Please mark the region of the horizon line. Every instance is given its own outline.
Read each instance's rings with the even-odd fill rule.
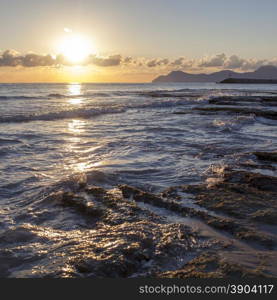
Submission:
[[[154,83],[150,81],[148,81],[150,82],[146,81],[148,82],[0,82],[0,85],[5,84],[143,84]]]

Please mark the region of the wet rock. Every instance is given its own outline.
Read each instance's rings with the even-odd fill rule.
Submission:
[[[190,207],[186,207],[174,200],[157,196],[129,186],[124,185],[120,186],[125,196],[137,201],[148,203],[155,206],[165,208],[184,217],[188,216],[202,219],[206,224],[215,228],[232,234],[237,238],[260,244],[265,247],[270,249],[274,247],[276,242],[272,237],[258,231],[253,230],[252,224],[245,224],[245,220],[250,219],[250,213],[259,210],[261,205],[265,206],[263,194],[256,196],[256,190],[250,189],[254,196],[249,195],[249,190],[243,185],[242,174],[231,174],[228,169],[229,178],[226,177],[222,182],[214,186],[210,187],[206,185],[183,186],[169,189],[162,193],[163,197],[170,196],[174,196],[178,201],[178,191],[180,188],[183,192],[194,194],[195,198],[195,203],[208,209],[225,213],[243,219],[243,221],[230,218],[210,215],[208,212],[198,210]],[[227,184],[228,180],[238,181],[241,180],[241,184]],[[270,193],[268,197],[272,196]]]
[[[236,279],[241,278],[259,278],[263,277],[265,278],[273,276],[268,275],[264,272],[262,268],[251,268],[241,265],[241,264],[228,261],[217,254],[213,252],[209,252],[201,255],[189,262],[183,268],[179,270],[166,272],[159,274],[160,277],[171,278],[232,278]]]
[[[261,100],[261,101],[267,105],[274,106],[276,106],[277,104],[277,97],[275,96],[267,97],[263,96]]]
[[[213,227],[218,230],[227,232],[233,235],[238,239],[258,244],[268,249],[272,249],[276,246],[277,242],[273,237],[263,232],[257,231],[259,230],[254,230],[252,224],[245,224],[238,221],[230,218],[216,217],[211,217],[207,216],[205,219],[208,225]]]
[[[159,195],[155,195],[127,185],[120,185],[119,187],[122,191],[123,196],[129,199],[132,199],[136,201],[141,202],[147,203],[157,207],[168,209],[168,210],[179,214],[184,217],[189,216],[195,216],[205,218],[206,214],[205,212],[194,209],[195,208],[185,206],[179,203],[180,198],[178,197],[174,199],[170,198],[165,198],[165,195],[169,192],[165,191]],[[196,192],[197,188],[196,186],[194,187],[188,187],[188,189],[191,193]],[[170,193],[173,193],[173,189],[172,189]]]
[[[241,166],[248,169],[253,169],[268,170],[275,171],[276,169],[275,167],[269,164],[256,164],[252,162],[248,162],[246,163],[240,163],[240,167]]]
[[[82,228],[62,230],[40,226],[31,226],[28,231],[30,235],[18,228],[18,232],[23,232],[22,238],[18,240],[18,244],[14,244],[13,238],[3,240],[5,251],[11,253],[11,257],[30,257],[30,264],[24,264],[24,269],[19,265],[10,271],[8,262],[3,272],[11,277],[128,277],[149,276],[176,277],[180,276],[189,277],[203,277],[234,276],[227,272],[228,268],[217,258],[210,261],[202,259],[207,266],[204,270],[194,267],[200,264],[201,259],[184,267],[185,262],[199,254],[200,250],[210,248],[213,243],[205,241],[206,237],[200,237],[191,229],[182,223],[170,223],[164,218],[138,205],[137,202],[143,202],[178,214],[181,218],[188,216],[201,219],[206,224],[218,230],[228,232],[235,238],[252,242],[271,249],[275,246],[275,239],[255,229],[253,223],[266,219],[268,223],[274,221],[275,205],[272,196],[276,192],[257,186],[257,181],[261,181],[259,175],[245,172],[233,171],[228,169],[220,182],[212,186],[202,185],[187,185],[169,189],[158,195],[150,193],[128,185],[121,185],[117,188],[107,190],[94,186],[86,186],[78,191],[57,193],[49,198],[48,202],[54,199],[53,206],[60,209],[61,215],[68,211],[86,220],[90,226]],[[233,217],[213,215],[206,211],[184,205],[182,198],[184,194],[178,192],[184,192],[193,195],[195,203],[207,208],[228,214]],[[227,247],[215,240],[217,246],[213,248],[219,251]],[[232,265],[234,274],[244,274],[241,269]],[[272,205],[272,211],[266,211],[269,200]],[[271,181],[272,177],[266,177],[267,185]],[[11,264],[16,264],[12,258]],[[36,257],[34,253],[41,253]]]
[[[238,171],[226,170],[222,177],[214,185],[182,186],[185,192],[189,191],[195,195],[195,203],[210,210],[230,216],[229,218],[225,217],[202,215],[202,219],[209,225],[215,228],[229,232],[239,239],[260,244],[267,248],[271,249],[275,247],[276,243],[276,238],[264,232],[259,231],[256,227],[255,222],[267,224],[276,224],[277,216],[277,178],[260,174],[242,171]]]
[[[231,183],[235,183],[240,184],[243,189],[245,189],[246,194],[247,193],[251,191],[247,188],[252,188],[257,189],[263,191],[277,192],[277,178],[272,176],[269,176],[261,174],[242,171],[229,171],[231,172],[226,172],[224,175],[224,181],[226,184]],[[269,194],[274,197],[275,199],[274,195]],[[266,196],[265,192],[263,195]]]
[[[273,249],[276,245],[276,240],[275,240],[270,236],[268,234],[247,228],[242,228],[242,230],[238,230],[237,234],[236,232],[236,237],[240,239],[256,243],[260,243],[259,244],[264,246],[269,249]]]
[[[268,106],[276,106],[277,104],[276,97],[272,96],[271,97],[259,96],[260,97],[252,96],[224,96],[220,97],[216,97],[212,99],[208,100],[210,104],[221,105],[228,105],[239,106],[252,104]]]
[[[255,212],[256,213],[251,214],[251,219],[258,222],[270,224],[275,225],[277,225],[277,211],[271,208],[267,208],[269,209],[259,210]]]
[[[119,185],[120,190],[122,191],[123,197],[136,200],[136,201],[140,201],[144,202],[153,203],[157,205],[159,204],[162,206],[163,206],[162,199],[155,195],[127,185]]]
[[[253,97],[239,96],[233,97],[227,96],[224,96],[220,97],[216,97],[212,99],[209,100],[210,105],[211,104],[222,105],[243,105],[251,103],[259,103],[263,100],[259,97]]]
[[[131,277],[151,275],[178,266],[193,251],[207,247],[207,243],[200,242],[195,232],[183,224],[167,224],[163,218],[137,206],[136,202],[123,197],[123,193],[127,196],[134,195],[139,199],[159,203],[161,198],[150,193],[146,193],[131,187],[122,188],[123,192],[119,189],[105,190],[95,187],[87,186],[78,192],[67,192],[57,193],[48,198],[48,202],[53,203],[53,207],[57,209],[62,215],[68,211],[77,214],[76,220],[84,219],[92,226],[86,227],[81,227],[62,229],[31,225],[27,232],[18,227],[16,237],[11,239],[13,231],[5,236],[4,249],[10,252],[12,257],[18,257],[22,261],[21,257],[31,257],[30,264],[25,264],[23,269],[19,263],[17,268],[9,269],[9,262],[5,268],[10,277],[75,277]],[[34,253],[41,253],[39,257],[34,257]],[[17,244],[13,244],[15,238],[17,240]]]
[[[276,211],[277,207],[276,198],[277,200],[277,178],[249,172],[239,171],[232,171],[225,174],[221,181],[211,187],[202,188],[196,196],[196,203],[210,209],[224,212],[230,215],[247,219],[252,214],[260,210],[266,209],[270,207]]]
[[[97,186],[87,186],[85,189],[85,191],[89,194],[94,195],[96,197],[103,197],[106,193],[105,189],[102,188]]]
[[[268,161],[277,162],[277,152],[254,152],[254,154],[258,159]]]
[[[97,245],[90,244],[90,253],[87,255],[81,251],[82,255],[78,254],[74,259],[73,263],[76,269],[82,273],[88,273],[90,277],[129,277],[134,274],[139,274],[152,273],[160,269],[169,262],[175,263],[177,258],[184,255],[194,247],[194,234],[185,226],[180,224],[160,225],[144,221],[144,222],[135,223],[131,224],[127,223],[121,225],[108,228],[104,231],[100,229],[98,236],[97,248],[102,247],[101,251],[95,252],[93,248]],[[110,230],[110,234],[107,234],[107,230]]]
[[[161,193],[161,197],[169,199],[170,198],[179,200],[180,198],[181,200],[181,196],[180,196],[178,191],[178,187],[171,187],[169,188],[168,188]]]
[[[47,236],[49,240],[47,244],[38,239],[24,248],[11,245],[5,245],[12,257],[31,256],[33,247],[39,248],[42,254],[45,250],[47,255],[36,257],[35,261],[30,260],[30,264],[25,264],[24,268],[14,269],[9,276],[16,277],[86,277],[108,278],[139,276],[144,276],[165,270],[171,266],[180,266],[180,262],[193,251],[202,247],[197,241],[197,235],[192,232],[190,228],[182,224],[160,224],[146,221],[143,221],[110,226],[110,225],[101,224],[94,230],[76,230],[66,231],[48,230],[45,228],[33,227],[39,236]],[[2,258],[0,251],[0,262]]]
[[[256,109],[252,108],[236,107],[230,107],[228,106],[224,107],[213,106],[209,107],[195,107],[193,110],[204,113],[213,113],[222,112],[239,114],[250,115],[254,115],[271,119],[276,120],[277,118],[277,112],[268,110]]]
[[[232,220],[233,219],[214,217],[212,217],[207,219],[207,224],[217,229],[223,230],[231,233],[235,233],[238,228],[239,228],[239,224]]]
[[[94,202],[88,200],[80,196],[70,192],[66,193],[64,193],[62,197],[62,205],[67,206],[75,208],[82,213],[92,216],[99,217],[103,215],[104,213],[103,209],[98,205]]]

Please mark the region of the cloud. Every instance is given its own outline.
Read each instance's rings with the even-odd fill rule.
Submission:
[[[28,54],[22,57],[22,66],[27,67],[46,66],[51,66],[55,65],[56,61],[55,60],[51,55],[47,55],[43,56],[35,54]]]
[[[0,56],[0,66],[9,66],[14,67],[20,65],[21,65],[21,56],[20,58],[19,53],[14,50],[5,50],[7,51],[3,52],[2,56]]]
[[[173,66],[181,66],[183,63],[185,59],[184,57],[181,57],[175,60],[170,64]]]
[[[19,66],[26,67],[44,67],[59,66],[63,66],[74,65],[66,59],[66,57],[61,54],[55,57],[50,55],[40,55],[32,53],[27,53],[29,54],[22,55],[18,52],[14,50],[5,50],[0,57],[0,67],[15,67]],[[122,60],[121,55],[113,55],[106,57],[91,55],[84,61],[83,65],[94,65],[102,67],[117,66],[121,64]]]
[[[123,61],[123,63],[128,64],[134,62],[133,58],[129,56],[127,57],[125,57]]]
[[[182,69],[189,68],[193,66],[193,60],[188,60],[188,59],[184,57],[180,57],[178,58],[173,60],[167,59],[169,58],[162,59],[158,59],[146,60],[143,64],[150,68],[158,67],[162,67],[175,68]]]
[[[151,68],[154,67],[166,65],[170,62],[169,61],[168,59],[152,59],[154,60],[150,60],[147,64],[147,66]]]
[[[250,58],[248,59],[242,58],[237,55],[228,56],[223,53],[197,59],[189,59],[185,57],[181,57],[173,59],[165,58],[154,58],[150,59],[142,57],[123,56],[119,54],[106,56],[94,55],[89,55],[82,65],[87,66],[93,65],[99,67],[113,67],[120,66],[132,68],[136,71],[139,67],[141,71],[143,68],[146,73],[153,69],[157,71],[162,70],[166,70],[170,71],[175,70],[184,70],[196,72],[203,71],[206,69],[219,69],[217,70],[227,69],[241,71],[252,71],[264,65],[273,65],[277,66],[277,57],[270,60],[266,59],[260,59]],[[54,67],[71,66],[75,63],[70,62],[64,55],[60,54],[56,56],[35,54],[36,53],[28,53],[23,55],[14,50],[7,50],[0,54],[0,67],[24,67],[28,68],[37,67]]]
[[[87,64],[91,64],[102,67],[118,66],[121,64],[122,60],[122,56],[120,55],[113,55],[106,57],[99,57],[95,55],[91,55],[88,60]]]
[[[244,65],[245,61],[246,60],[239,57],[237,55],[233,55],[228,58],[226,56],[226,60],[224,62],[223,66],[227,67],[225,68],[235,69],[240,68]]]
[[[240,69],[244,71],[250,70],[254,70],[264,65],[271,64],[275,65],[277,63],[272,62],[268,60],[262,59],[264,60],[252,59],[248,59],[240,58],[240,57],[236,55],[233,55],[228,58],[226,58],[226,62],[225,60],[223,67],[225,68],[232,69]]]
[[[219,54],[209,57],[205,57],[199,60],[199,63],[196,65],[200,68],[211,68],[227,69],[236,70],[247,71],[251,71],[255,70],[264,65],[273,65],[277,66],[277,59],[273,59],[269,60],[265,59],[258,59],[252,58],[248,59],[242,58],[237,55],[233,55],[229,56],[223,53],[224,54]]]
[[[185,69],[193,67],[194,63],[194,61],[192,60],[190,60],[184,57],[179,57],[179,58],[174,60],[170,63],[170,67],[171,66],[175,68],[181,69]]]
[[[5,67],[15,67],[20,66],[27,67],[48,66],[52,66],[56,64],[56,60],[50,55],[39,55],[31,53],[27,54],[24,56],[20,55],[17,51],[13,50],[6,50],[0,57],[0,66]]]
[[[276,62],[268,60],[263,60],[251,59],[247,59],[249,60],[244,60],[243,64],[241,65],[240,69],[244,71],[251,70],[255,70],[264,65],[277,65]]]
[[[201,60],[199,64],[199,67],[219,67],[223,66],[227,57],[226,56],[223,52],[222,54],[218,54],[214,56],[210,57],[205,57],[202,59]]]

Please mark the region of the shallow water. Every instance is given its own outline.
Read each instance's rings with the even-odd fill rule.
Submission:
[[[276,99],[268,104],[260,101],[261,97],[277,97],[277,90],[275,85],[223,85],[211,84],[24,84],[0,84],[0,177],[1,225],[2,230],[22,224],[40,224],[61,230],[71,230],[83,222],[65,212],[56,216],[41,199],[61,189],[71,190],[82,181],[112,189],[119,184],[127,184],[157,193],[169,187],[184,184],[194,184],[216,180],[220,175],[220,170],[228,166],[239,169],[245,169],[247,164],[256,164],[255,172],[276,176],[276,169],[258,168],[261,164],[252,153],[256,151],[274,151],[277,147],[277,118],[267,115],[255,115],[255,113],[230,113],[230,111],[204,112],[202,108],[212,108],[218,105],[209,103],[211,99],[224,98],[224,101],[233,101],[230,105],[224,106],[277,112]],[[272,162],[270,166],[277,166]]]

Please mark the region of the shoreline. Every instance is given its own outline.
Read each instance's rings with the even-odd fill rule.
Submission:
[[[273,79],[258,79],[240,78],[228,78],[224,80],[223,80],[217,83],[222,84],[277,84],[277,80]]]

